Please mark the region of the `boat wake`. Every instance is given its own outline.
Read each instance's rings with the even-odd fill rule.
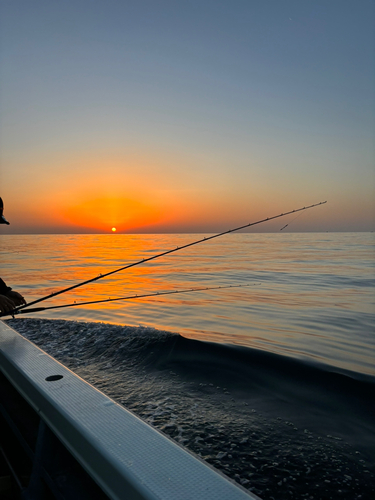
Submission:
[[[6,323],[100,390],[264,499],[283,498],[373,498],[375,491],[375,441],[373,429],[375,418],[375,377],[369,376],[249,348],[217,344],[188,339],[176,334],[144,327],[126,327],[100,323],[16,318]]]

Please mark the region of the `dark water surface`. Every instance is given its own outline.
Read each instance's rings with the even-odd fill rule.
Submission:
[[[296,498],[333,499],[372,499],[375,493],[375,438],[374,434],[375,410],[375,378],[245,347],[224,345],[188,339],[176,334],[142,327],[135,328],[96,323],[17,318],[7,323],[96,387],[264,499]]]
[[[9,324],[96,387],[266,500],[299,498],[322,499],[375,499],[374,383],[375,319],[375,237],[372,233],[322,234],[279,234],[239,234],[212,241],[112,276],[42,303],[47,305],[193,287],[250,284],[248,288],[202,292],[55,310],[15,317]],[[198,239],[202,235],[2,235],[0,239],[1,277],[29,301],[135,261]]]

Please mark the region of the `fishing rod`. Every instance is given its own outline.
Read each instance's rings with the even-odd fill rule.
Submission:
[[[111,275],[116,273],[161,257],[178,251],[218,237],[269,221],[294,213],[300,212],[326,203],[327,201],[318,203],[274,216],[240,226],[208,237],[203,238],[179,247],[162,252],[151,257],[140,260],[104,274],[100,274],[93,278],[79,283],[48,295],[39,299],[33,301],[28,304],[19,306],[15,311],[19,311],[24,308],[39,303],[48,299],[69,291]]]
[[[115,298],[103,299],[99,300],[66,304],[56,306],[40,307],[25,309],[20,310],[20,309],[5,313],[1,313],[0,317],[5,316],[13,316],[13,318],[15,314],[24,314],[45,311],[45,310],[58,309],[69,307],[73,307],[108,302],[136,299],[174,294],[188,293],[193,292],[211,290],[215,290],[231,288],[237,288],[241,287],[254,286],[254,284],[245,284],[241,285],[228,285],[212,287],[194,288],[188,289],[167,291],[161,292],[142,294],[141,295],[137,294],[130,296]]]

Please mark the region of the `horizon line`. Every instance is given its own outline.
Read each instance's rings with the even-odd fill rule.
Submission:
[[[92,232],[94,233],[85,232],[81,233],[77,232],[22,232],[16,233],[12,232],[4,233],[0,232],[0,236],[11,236],[34,235],[34,236],[41,235],[83,235],[110,235],[114,237],[117,235],[161,235],[172,234],[176,235],[183,234],[216,234],[215,230],[211,232],[210,231],[178,232],[128,232],[121,232],[117,231],[115,232]],[[288,231],[281,234],[307,234],[346,233],[374,233],[374,230],[317,230],[308,230],[304,231],[298,230],[300,231]],[[234,235],[243,234],[279,234],[282,232],[280,231],[239,231],[236,233],[229,233]]]

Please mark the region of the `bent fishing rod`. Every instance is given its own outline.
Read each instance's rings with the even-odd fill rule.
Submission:
[[[181,250],[222,236],[243,229],[292,214],[325,204],[327,201],[322,202],[300,208],[283,213],[254,222],[250,223],[207,237],[200,239],[179,247],[174,248],[144,259],[140,260],[104,274],[100,274],[92,279],[87,280],[53,293],[24,305],[20,306],[14,310],[16,312],[30,306],[41,302],[61,294],[75,289],[98,280],[119,272],[156,259],[161,257]]]
[[[145,298],[150,297],[165,296],[163,295],[178,294],[214,290],[254,286],[255,284],[244,284],[240,285],[229,285],[210,287],[193,288],[180,290],[172,290],[161,292],[142,294],[137,294],[124,297],[104,299],[91,301],[66,304],[54,306],[30,308],[31,309],[20,309],[0,314],[0,317],[7,316],[13,316],[17,314],[25,314],[39,312],[47,310],[81,306],[107,302],[120,301]]]

